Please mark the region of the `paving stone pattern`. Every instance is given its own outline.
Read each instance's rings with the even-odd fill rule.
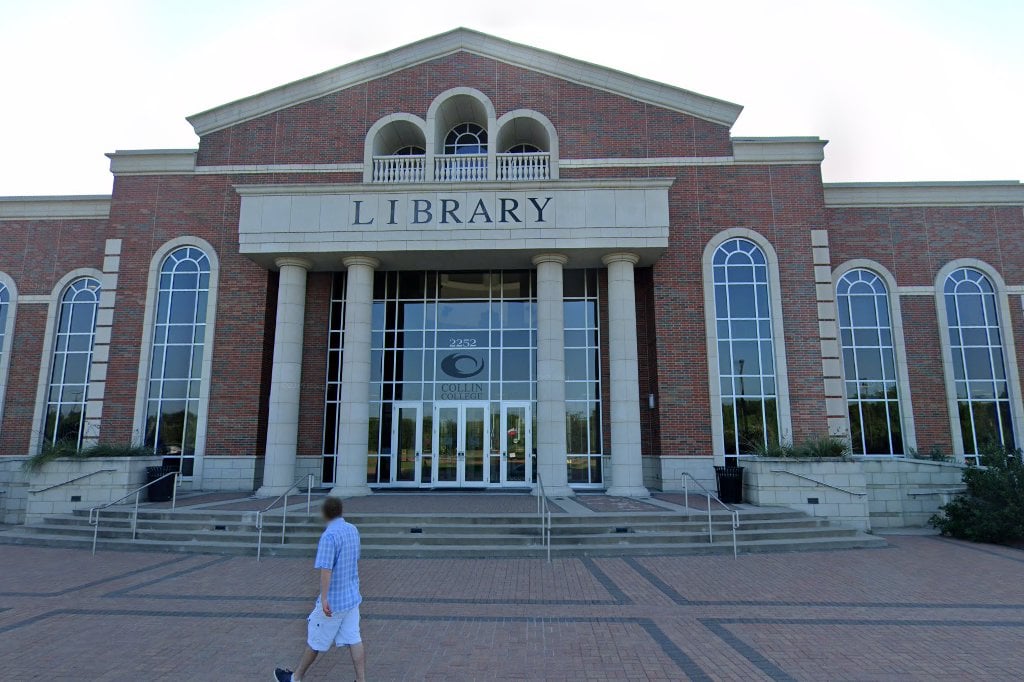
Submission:
[[[659,557],[544,560],[367,560],[363,562],[363,628],[372,680],[903,680],[1019,679],[1024,667],[1024,589],[1021,585],[1024,551],[920,536],[898,536],[887,549],[717,557]],[[0,667],[11,680],[264,680],[275,665],[293,665],[304,636],[304,621],[317,586],[309,561],[103,552],[94,557],[82,551],[13,546],[0,550]],[[350,679],[346,654],[332,651],[313,671],[310,680]]]

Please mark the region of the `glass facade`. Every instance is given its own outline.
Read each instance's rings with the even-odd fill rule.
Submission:
[[[1014,446],[1015,442],[1010,403],[1008,382],[996,292],[988,277],[977,269],[959,268],[948,275],[943,286],[958,411],[965,458],[977,461],[977,455],[989,444]]]
[[[154,326],[147,407],[145,443],[165,458],[165,465],[179,467],[185,477],[193,474],[206,330],[206,321],[211,273],[209,258],[201,249],[189,246],[174,250],[164,259],[160,269]]]
[[[100,284],[95,278],[81,278],[68,285],[60,299],[50,372],[42,438],[43,448],[61,442],[80,448],[83,439],[84,417],[95,333],[96,317],[100,293]]]
[[[713,258],[713,276],[724,437],[725,455],[753,454],[761,448],[779,443],[776,378],[769,276],[765,254],[755,243],[746,239],[739,238],[726,241],[716,249]]]
[[[369,431],[367,435],[368,483],[375,485],[524,485],[532,481],[536,414],[536,272],[531,270],[471,272],[379,272],[375,274],[372,334]],[[580,484],[601,484],[600,374],[596,272],[566,270],[566,352],[570,480]],[[324,444],[324,481],[333,482],[337,456],[344,316],[344,274],[336,274],[331,304]]]
[[[837,283],[837,299],[845,381],[853,454],[873,456],[896,456],[904,453],[898,385],[888,291],[884,281],[875,273],[865,269],[855,269],[844,274]]]

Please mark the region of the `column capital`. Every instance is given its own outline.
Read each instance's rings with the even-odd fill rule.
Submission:
[[[535,265],[539,265],[543,263],[556,263],[564,266],[568,261],[568,257],[563,254],[555,253],[545,253],[536,255],[532,259],[532,263]]]
[[[635,266],[639,261],[639,255],[629,252],[617,252],[604,255],[601,259],[603,264],[608,265],[618,262],[627,262]]]
[[[311,270],[313,267],[313,263],[309,260],[304,258],[293,256],[284,256],[274,259],[275,267],[279,270],[284,267],[290,266],[299,267],[307,271]]]
[[[354,266],[366,266],[372,269],[376,269],[380,266],[380,262],[378,259],[368,256],[360,255],[346,256],[342,259],[342,263],[346,268],[350,268]]]

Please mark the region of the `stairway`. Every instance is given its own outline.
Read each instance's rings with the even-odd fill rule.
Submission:
[[[416,557],[536,557],[545,555],[536,514],[398,514],[364,513],[345,516],[360,528],[363,558]],[[724,554],[732,552],[731,517],[725,513],[712,514],[714,541],[709,544],[706,513],[679,514],[666,511],[649,513],[598,513],[582,515],[553,514],[551,554],[559,557]],[[135,541],[131,538],[131,508],[114,507],[104,512],[99,531],[98,550],[182,552],[234,555],[255,555],[257,534],[255,512],[183,510],[176,511],[140,510]],[[744,508],[736,538],[740,553],[843,549],[886,546],[884,539],[785,508]],[[90,549],[94,531],[84,510],[72,514],[47,516],[42,521],[0,532],[0,543]],[[306,517],[303,509],[289,512],[286,536],[282,545],[279,511],[264,518],[262,556],[312,557],[323,523]]]

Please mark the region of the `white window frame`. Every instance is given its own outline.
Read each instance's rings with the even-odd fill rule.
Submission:
[[[962,461],[966,460],[956,392],[951,345],[949,339],[949,325],[945,302],[945,281],[951,273],[962,268],[975,269],[987,277],[993,286],[996,298],[1000,332],[1002,339],[1003,358],[1006,371],[1015,445],[1019,447],[1023,441],[1020,430],[1024,428],[1024,406],[1022,402],[1020,380],[1012,323],[1012,319],[1005,282],[997,270],[982,260],[971,258],[963,258],[948,262],[937,273],[934,286],[935,301],[950,424],[953,454]]]
[[[709,240],[703,252],[702,262],[710,408],[713,453],[716,464],[724,464],[725,451],[722,400],[719,371],[719,358],[714,286],[714,254],[723,243],[733,239],[746,239],[756,244],[764,253],[768,268],[769,303],[771,307],[777,407],[780,441],[792,442],[792,422],[781,290],[777,253],[769,241],[761,234],[751,229],[736,227],[721,231]]]
[[[8,289],[8,309],[3,331],[3,336],[0,340],[0,429],[2,429],[2,423],[5,401],[8,376],[13,345],[13,337],[15,329],[15,321],[18,304],[18,289],[13,279],[4,272],[0,272],[0,283]]]
[[[147,294],[141,339],[136,400],[133,424],[133,442],[144,443],[148,394],[155,327],[156,306],[158,302],[160,270],[166,257],[172,252],[183,247],[193,247],[202,250],[210,261],[210,280],[207,307],[205,336],[194,456],[193,487],[198,488],[202,485],[210,393],[212,380],[212,362],[214,349],[216,314],[219,282],[219,258],[213,246],[204,239],[193,236],[184,236],[166,242],[154,254],[151,260],[147,288]]]
[[[887,290],[892,338],[896,371],[899,409],[905,456],[917,449],[917,444],[910,382],[900,298],[897,282],[891,272],[879,263],[869,259],[852,259],[841,264],[833,270],[833,289],[836,293],[837,333],[839,329],[838,310],[838,282],[844,275],[854,270],[866,270],[881,278]],[[848,433],[853,433],[848,421],[849,404],[846,386],[845,363],[841,356],[840,361],[840,370],[843,381],[844,399],[847,403]],[[868,458],[887,458],[892,457],[885,455],[864,455]],[[841,334],[837,334],[841,352],[843,349]]]

